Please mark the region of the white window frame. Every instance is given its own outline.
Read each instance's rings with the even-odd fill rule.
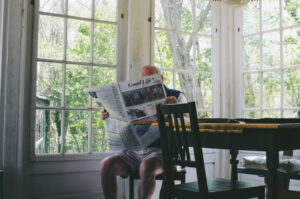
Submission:
[[[104,67],[115,68],[115,80],[117,81],[123,79],[122,75],[126,69],[120,67],[120,66],[125,67],[119,63],[127,62],[126,58],[123,54],[127,52],[123,50],[126,49],[126,41],[119,39],[126,37],[126,32],[125,28],[128,22],[128,17],[124,17],[124,13],[127,14],[127,7],[128,2],[124,2],[117,0],[117,5],[116,22],[112,22],[99,20],[93,18],[95,11],[95,0],[92,0],[92,5],[91,18],[76,17],[68,15],[68,8],[65,14],[56,14],[39,11],[39,1],[37,0],[34,6],[34,23],[33,46],[32,88],[31,103],[31,120],[30,143],[30,159],[33,161],[46,161],[69,160],[84,160],[101,159],[111,154],[110,152],[92,152],[92,110],[100,110],[100,108],[91,108],[92,100],[90,96],[88,108],[73,108],[65,107],[65,103],[58,107],[36,107],[36,87],[37,65],[38,61],[55,63],[59,63],[63,64],[62,101],[64,103],[65,91],[65,84],[66,64],[73,64],[90,66],[89,77],[89,86],[92,87],[92,70],[94,66],[99,67]],[[61,128],[61,146],[59,154],[35,154],[35,115],[37,109],[48,110],[61,110],[63,115],[66,110],[89,111],[88,132],[88,152],[80,153],[64,153],[65,139],[65,132]],[[93,38],[94,30],[94,22],[109,24],[112,24],[116,26],[116,65],[99,64],[93,63],[93,39],[90,40],[91,52],[91,62],[82,62],[66,61],[67,35],[67,19],[77,19],[92,22],[91,31],[91,38]],[[63,61],[37,58],[37,51],[39,14],[50,16],[58,16],[64,18],[64,30]],[[61,126],[64,126],[64,117],[61,118]],[[68,2],[72,0],[66,0],[66,9],[68,6]]]
[[[244,112],[255,111],[259,111],[260,118],[264,118],[263,113],[265,111],[280,111],[280,117],[284,117],[284,111],[293,110],[300,110],[300,107],[284,107],[284,95],[283,74],[285,70],[292,69],[296,69],[300,68],[300,65],[290,66],[284,66],[283,57],[283,31],[287,29],[295,28],[300,27],[300,24],[296,25],[287,26],[283,26],[282,19],[282,0],[278,0],[279,2],[279,8],[280,12],[279,21],[279,28],[272,29],[268,30],[262,30],[262,0],[258,0],[259,2],[259,31],[254,33],[243,35],[243,9],[241,8],[235,10],[234,17],[236,20],[234,21],[235,55],[235,62],[236,80],[241,83],[236,85],[236,90],[235,99],[237,103],[236,106],[236,117],[244,117]],[[280,68],[263,68],[262,56],[262,38],[263,34],[272,32],[280,32]],[[263,72],[280,72],[280,108],[263,108]],[[259,36],[260,52],[260,66],[259,70],[253,71],[244,71],[243,54],[243,37],[258,35]],[[260,104],[258,108],[245,108],[245,97],[244,92],[245,88],[244,79],[244,75],[248,74],[260,74]]]
[[[2,58],[3,54],[3,22],[4,24],[3,17],[4,13],[3,11],[3,7],[4,1],[0,0],[0,53],[1,51],[0,56],[0,90],[2,90],[3,70]],[[4,168],[4,158],[3,160],[4,154],[4,142],[3,144],[4,137],[2,127],[3,122],[1,120],[0,122],[0,129],[1,127],[0,136],[0,140],[1,138],[0,145],[0,169]],[[1,109],[2,105],[1,106],[2,102],[3,104],[2,99],[3,101],[2,94],[0,91],[0,110],[3,110]],[[0,118],[3,118],[1,112]]]
[[[212,30],[211,35],[195,32],[186,32],[182,30],[177,30],[176,27],[170,28],[165,28],[155,27],[155,0],[151,0],[151,17],[152,21],[151,26],[151,64],[154,64],[154,46],[155,48],[154,40],[155,32],[156,30],[160,31],[171,32],[174,34],[182,34],[193,35],[193,46],[195,46],[195,37],[206,37],[211,39],[212,57],[212,68],[211,72],[208,72],[196,70],[196,61],[194,61],[192,69],[184,69],[176,68],[175,58],[173,57],[173,64],[171,69],[159,67],[162,72],[172,72],[172,88],[175,88],[176,80],[176,73],[180,72],[192,75],[193,81],[193,93],[196,93],[196,79],[195,74],[207,74],[212,76],[212,105],[211,109],[197,109],[197,111],[206,112],[211,112],[213,117],[220,117],[220,87],[221,89],[220,81],[221,77],[220,70],[220,12],[220,3],[211,1],[212,25],[211,30]],[[176,14],[176,0],[173,1],[174,11],[174,17]],[[193,22],[194,20],[193,28],[195,25],[195,15],[193,15]],[[195,5],[195,0],[193,0],[193,5]],[[195,50],[193,47],[193,52],[195,55]],[[174,44],[176,44],[174,37]],[[173,56],[174,55],[173,49],[172,48]],[[193,95],[194,99],[195,101],[195,95]],[[176,24],[176,22],[173,23]]]

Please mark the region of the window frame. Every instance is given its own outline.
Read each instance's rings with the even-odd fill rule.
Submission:
[[[121,73],[125,70],[120,67],[120,63],[124,62],[124,53],[122,50],[126,47],[126,42],[119,38],[126,37],[126,31],[124,27],[128,24],[128,18],[121,17],[120,13],[127,13],[127,4],[117,0],[116,11],[116,21],[114,22],[105,21],[89,18],[69,16],[67,12],[63,14],[56,14],[39,11],[39,1],[35,1],[33,23],[32,62],[31,103],[31,112],[30,119],[31,117],[30,138],[30,161],[50,161],[73,160],[86,160],[101,159],[113,153],[110,152],[92,152],[91,148],[92,144],[92,111],[100,110],[100,107],[91,107],[92,100],[89,95],[88,107],[83,108],[75,107],[67,107],[64,103],[59,107],[40,107],[36,106],[36,91],[37,69],[37,65],[38,61],[54,63],[61,63],[63,68],[62,97],[62,102],[65,102],[65,83],[66,65],[71,64],[101,67],[115,68],[115,80],[117,81],[123,78]],[[35,154],[35,124],[36,110],[61,110],[63,115],[65,111],[71,110],[84,111],[88,111],[88,152],[78,153],[65,153],[64,149],[65,143],[65,132],[61,129],[61,135],[62,139],[61,144],[60,153],[54,154]],[[67,19],[77,19],[87,21],[92,23],[91,28],[91,38],[93,38],[94,32],[94,23],[99,22],[97,23],[114,24],[116,27],[116,56],[115,65],[101,64],[97,64],[92,61],[86,63],[82,62],[66,61],[67,39]],[[38,31],[39,15],[48,16],[57,16],[62,17],[64,21],[63,60],[59,61],[55,60],[38,58],[37,54],[38,50]],[[92,87],[92,78],[93,74],[92,71],[93,67],[89,67],[89,86]],[[91,16],[94,16],[95,9],[95,0],[91,0],[92,6]],[[93,39],[90,40],[91,51],[93,50]],[[65,0],[66,9],[70,0]],[[61,124],[64,124],[64,117],[62,117]],[[89,53],[93,56],[93,52]],[[93,60],[92,56],[90,60]]]
[[[184,69],[176,68],[176,58],[174,58],[174,53],[172,48],[172,55],[173,59],[172,68],[163,68],[159,67],[162,72],[168,72],[172,73],[172,88],[175,88],[176,82],[176,72],[181,73],[180,72],[192,75],[193,81],[193,93],[196,93],[196,74],[206,74],[211,75],[212,79],[212,105],[211,109],[197,109],[197,111],[202,112],[211,112],[212,117],[220,117],[221,97],[220,98],[221,79],[220,68],[221,58],[220,47],[221,37],[220,30],[221,6],[219,2],[210,1],[211,7],[211,34],[209,35],[197,32],[194,31],[195,23],[195,15],[193,15],[193,32],[186,32],[182,30],[177,30],[176,27],[168,28],[155,27],[155,1],[159,0],[152,0],[151,3],[151,52],[150,58],[152,66],[154,64],[155,42],[154,43],[155,31],[171,32],[174,34],[178,34],[193,35],[193,47],[195,44],[195,38],[200,37],[211,38],[211,43],[212,55],[211,72],[200,71],[196,69],[196,61],[194,61],[192,69]],[[173,0],[173,5],[176,13],[176,0]],[[195,6],[195,0],[193,0],[193,5]],[[195,53],[194,46],[193,48],[193,54]],[[195,95],[193,95],[193,99],[195,100]],[[176,44],[174,39],[174,44]],[[176,24],[176,22],[173,23]]]
[[[235,110],[236,117],[245,117],[245,112],[256,111],[254,112],[259,112],[259,118],[264,118],[264,111],[280,111],[280,117],[283,118],[284,116],[284,111],[295,110],[300,110],[300,107],[284,107],[284,76],[283,78],[284,71],[291,69],[300,69],[300,65],[289,66],[284,64],[283,49],[283,31],[294,28],[300,28],[300,24],[296,25],[283,26],[283,15],[282,11],[283,9],[282,0],[278,0],[279,6],[279,27],[265,30],[263,30],[262,25],[262,0],[258,0],[259,2],[259,29],[256,33],[244,34],[243,27],[243,8],[236,9],[234,13],[234,18],[236,19],[234,22],[234,28],[235,48],[235,69],[236,73],[235,78],[241,84],[235,84],[236,90],[235,99],[237,103],[236,106],[236,112]],[[263,102],[264,95],[263,94],[263,72],[280,72],[280,107],[272,108],[264,107]],[[280,50],[280,66],[275,68],[263,68],[263,51],[262,38],[265,33],[280,33],[280,42],[279,46]],[[259,70],[254,70],[248,71],[244,70],[243,52],[244,50],[243,42],[245,37],[250,37],[253,36],[259,36],[260,59]],[[244,76],[248,74],[258,74],[260,78],[260,100],[258,108],[245,108],[245,89]]]

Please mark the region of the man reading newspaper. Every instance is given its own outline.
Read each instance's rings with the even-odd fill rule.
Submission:
[[[155,188],[155,177],[163,172],[162,157],[161,149],[156,147],[150,146],[146,148],[138,147],[125,148],[122,152],[111,156],[103,160],[100,165],[101,178],[102,182],[102,186],[104,193],[106,199],[117,199],[117,189],[116,176],[127,177],[131,170],[139,170],[140,176],[139,189],[138,193],[139,199],[147,199],[151,198]],[[164,101],[165,104],[186,103],[187,101],[183,94],[177,90],[170,89],[165,86],[165,89],[167,97]],[[139,73],[139,77],[144,77],[156,74],[160,74],[163,80],[163,77],[158,68],[154,66],[147,65],[142,68]],[[100,111],[100,117],[104,120],[109,117],[109,113],[104,109]],[[149,91],[149,97],[157,97],[152,95]],[[135,114],[143,114],[139,112]],[[156,94],[161,92],[157,91]]]

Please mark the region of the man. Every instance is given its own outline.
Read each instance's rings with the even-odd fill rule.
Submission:
[[[140,199],[150,199],[154,191],[155,187],[155,177],[163,172],[162,160],[161,151],[159,148],[151,147],[144,149],[137,147],[132,147],[134,148],[127,149],[120,153],[109,157],[103,160],[100,165],[100,170],[103,190],[106,199],[117,199],[117,189],[116,176],[127,177],[130,173],[131,170],[139,170],[140,175],[139,190],[138,195]],[[179,91],[171,89],[165,87],[167,97],[164,101],[165,104],[186,103],[187,101],[183,94]],[[158,68],[154,66],[147,65],[142,68],[139,73],[140,78],[156,74],[161,74]],[[108,117],[109,117],[109,113],[105,110],[101,110],[100,115],[103,120]],[[161,75],[162,81],[164,77]],[[134,158],[134,161],[131,160]]]

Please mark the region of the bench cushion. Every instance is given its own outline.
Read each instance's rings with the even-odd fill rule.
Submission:
[[[280,157],[279,166],[279,170],[283,172],[290,173],[300,172],[300,157],[290,156],[282,156]],[[248,156],[244,157],[241,163],[241,166],[245,168],[258,169],[267,169],[266,164],[266,157],[264,156]]]

